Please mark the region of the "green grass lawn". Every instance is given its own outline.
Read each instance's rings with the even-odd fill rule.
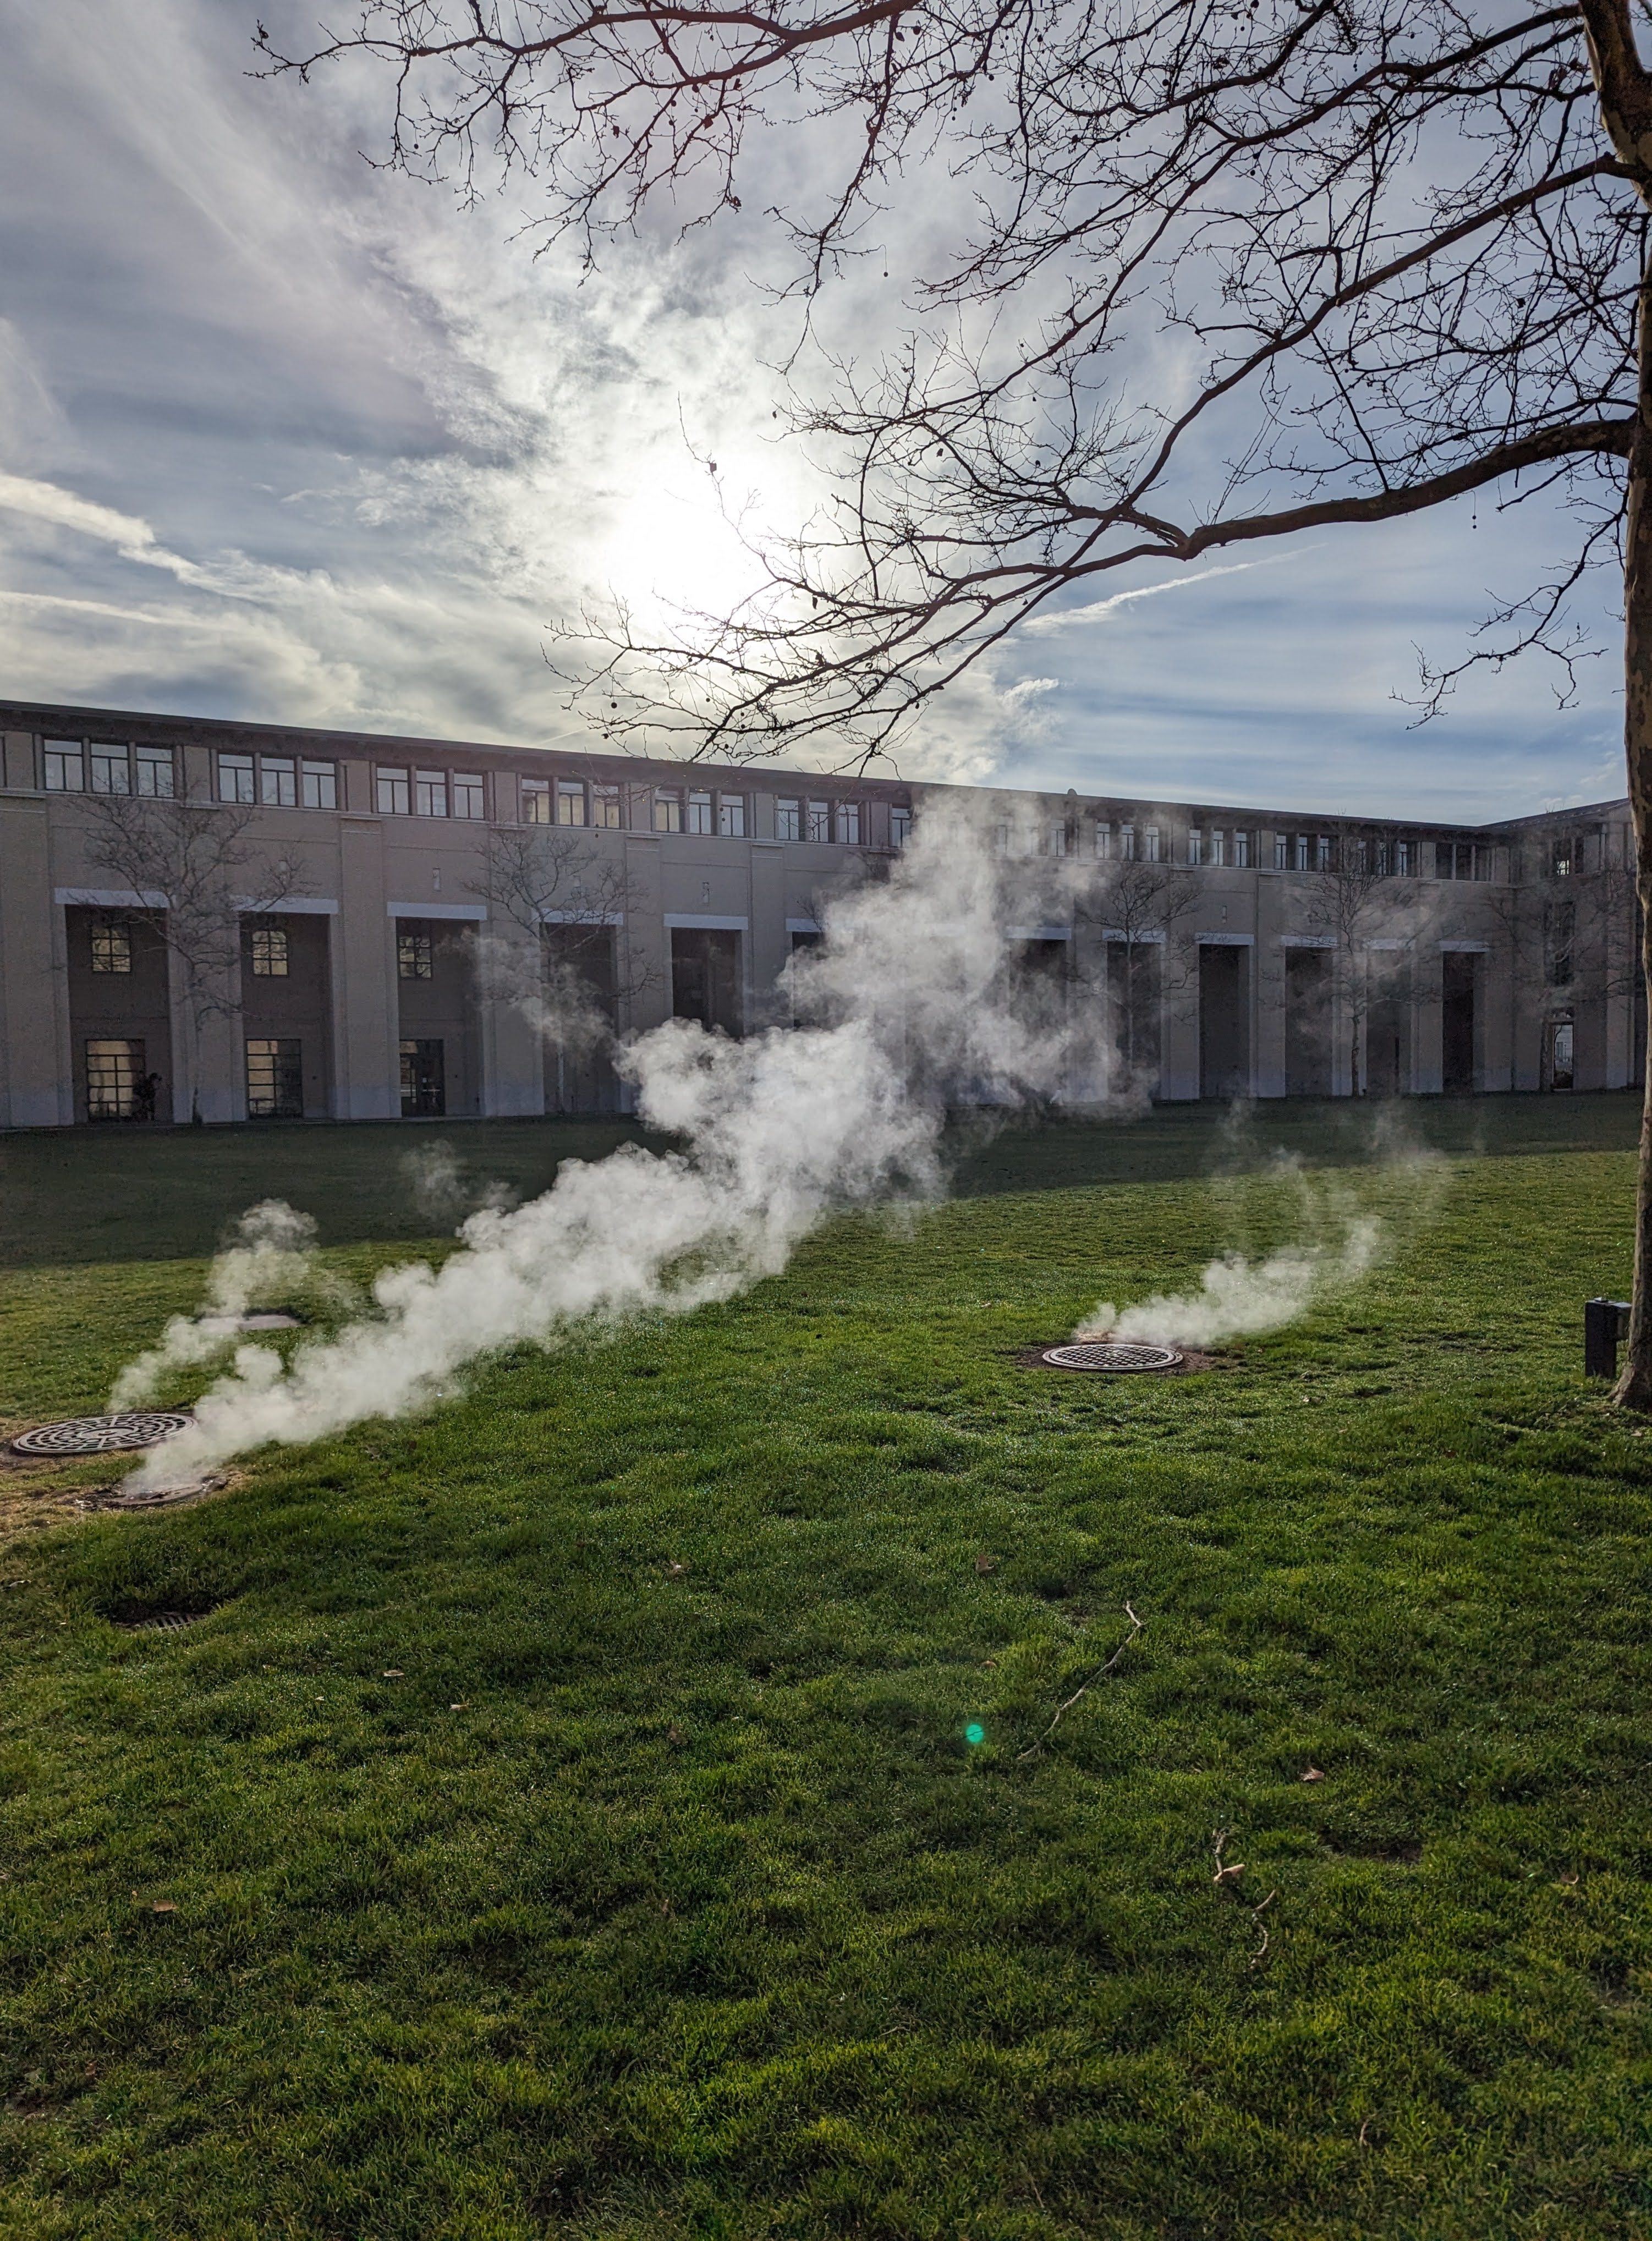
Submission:
[[[1345,1165],[1331,1186],[1386,1211],[1395,1250],[1361,1289],[1199,1376],[1115,1384],[1019,1367],[1093,1307],[1191,1280],[1213,1249],[1287,1234],[1288,1186],[1234,1178],[1259,1147],[1351,1161],[1344,1115],[1261,1112],[1246,1144],[1213,1113],[960,1145],[960,1198],[909,1222],[841,1221],[743,1301],[551,1357],[526,1348],[479,1370],[464,1402],[304,1451],[254,1457],[232,1490],[191,1510],[70,1522],[57,1496],[77,1473],[17,1475],[1,1559],[0,1951],[4,2010],[0,2235],[104,2241],[867,2236],[884,2241],[1624,2238],[1652,2231],[1652,1754],[1647,1741],[1652,1450],[1580,1377],[1582,1299],[1627,1283],[1634,1114],[1606,1098],[1417,1107],[1412,1121],[1454,1153],[1435,1204],[1408,1180]],[[11,1138],[0,1149],[17,1247],[0,1291],[0,1412],[13,1422],[99,1406],[114,1368],[199,1291],[203,1251],[240,1202],[274,1189],[318,1214],[333,1263],[359,1274],[402,1252],[391,1130]],[[445,1132],[475,1171],[531,1183],[599,1138],[528,1124]],[[1129,1633],[1127,1601],[1146,1628],[1027,1753]],[[159,1611],[201,1614],[185,1631],[139,1631]]]

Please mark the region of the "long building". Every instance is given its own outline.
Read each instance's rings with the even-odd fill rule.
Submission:
[[[1622,1087],[1642,1079],[1646,1044],[1629,809],[1622,800],[1475,827],[1328,817],[1300,811],[926,785],[317,730],[0,701],[0,1125],[18,1128],[152,1120],[360,1120],[625,1110],[627,1094],[593,1036],[568,1023],[571,1000],[629,1031],[677,1013],[737,1035],[789,1015],[787,960],[819,936],[823,899],[846,882],[880,875],[938,802],[966,799],[1005,865],[1014,966],[1097,1009],[1111,1080],[1163,1099]]]

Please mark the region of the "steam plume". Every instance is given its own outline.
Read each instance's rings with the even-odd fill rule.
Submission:
[[[645,1034],[616,1057],[638,1089],[640,1117],[686,1147],[661,1155],[626,1145],[599,1163],[565,1162],[549,1193],[512,1211],[484,1207],[461,1227],[462,1247],[438,1271],[418,1262],[385,1271],[373,1286],[373,1307],[331,1336],[301,1341],[287,1365],[271,1346],[239,1344],[230,1368],[197,1402],[194,1425],[145,1459],[130,1482],[137,1489],[179,1483],[256,1445],[312,1441],[369,1417],[400,1415],[455,1392],[468,1365],[491,1351],[526,1339],[547,1344],[580,1327],[615,1326],[644,1312],[686,1312],[780,1270],[800,1240],[833,1211],[893,1196],[932,1197],[941,1187],[937,1149],[948,1097],[1096,1099],[1101,1083],[1097,1007],[1033,1005],[1007,968],[1009,947],[1000,873],[971,819],[937,813],[886,880],[822,905],[827,940],[799,974],[799,1000],[824,1023],[731,1040],[675,1020]],[[179,1318],[160,1349],[124,1375],[118,1392],[151,1391],[160,1369],[204,1358]]]

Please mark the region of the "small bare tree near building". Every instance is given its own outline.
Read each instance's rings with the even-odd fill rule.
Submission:
[[[1377,869],[1373,844],[1367,840],[1344,837],[1332,866],[1310,875],[1306,909],[1307,923],[1328,939],[1333,960],[1333,995],[1341,997],[1352,1095],[1366,1094],[1365,1040],[1370,999],[1369,953],[1372,942],[1402,928],[1405,940],[1415,940],[1418,911],[1417,890],[1412,884]]]
[[[1158,1057],[1156,1029],[1151,1054],[1143,1048],[1140,998],[1144,964],[1156,959],[1160,998],[1185,990],[1192,979],[1194,962],[1190,946],[1177,939],[1178,929],[1197,900],[1197,884],[1189,871],[1170,865],[1129,860],[1103,863],[1074,890],[1073,925],[1086,925],[1102,933],[1105,955],[1118,952],[1122,957],[1122,1000],[1115,1003],[1119,1018],[1116,1039],[1127,1075],[1134,1079],[1141,1065]],[[1120,993],[1108,987],[1110,1001]]]
[[[111,794],[85,796],[82,806],[88,820],[86,851],[89,862],[155,910],[157,932],[176,967],[175,990],[184,1047],[174,1058],[194,1123],[200,1124],[201,1045],[211,1020],[238,1014],[242,915],[250,912],[275,911],[307,891],[300,868],[285,856],[273,856],[249,837],[258,812],[251,806],[217,802],[191,794],[170,799]]]
[[[534,826],[492,827],[483,870],[470,889],[525,937],[531,962],[524,974],[519,947],[478,936],[474,951],[479,981],[487,995],[517,1004],[543,1036],[572,1058],[586,1058],[623,1029],[636,1002],[659,983],[659,973],[643,951],[625,940],[623,930],[636,905],[634,888],[622,860],[595,846],[581,827]]]

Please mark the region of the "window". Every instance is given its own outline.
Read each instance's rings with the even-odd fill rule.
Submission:
[[[861,839],[861,817],[860,806],[853,801],[838,805],[837,821],[837,838],[840,845],[859,846]]]
[[[890,814],[891,844],[895,850],[904,850],[911,836],[913,826],[913,812],[909,807],[896,806],[892,807]]]
[[[1575,1074],[1574,1054],[1574,1024],[1568,1017],[1560,1017],[1551,1022],[1549,1034],[1549,1067],[1550,1086],[1555,1090],[1570,1090],[1574,1086]]]
[[[261,802],[265,806],[287,807],[298,806],[297,765],[292,758],[260,757],[259,767]]]
[[[218,757],[218,798],[221,801],[251,806],[255,800],[253,757],[250,754],[220,753]]]
[[[1214,867],[1222,867],[1227,860],[1227,836],[1222,830],[1214,828],[1209,836],[1208,862]]]
[[[551,806],[549,785],[547,781],[525,778],[520,783],[520,811],[522,821],[530,824],[547,824],[551,822]]]
[[[82,791],[84,786],[82,747],[79,742],[48,739],[44,743],[43,765],[43,786],[47,791]]]
[[[93,742],[90,748],[90,790],[96,794],[124,795],[131,791],[128,746]]]
[[[659,833],[675,833],[682,830],[682,803],[679,796],[673,792],[657,792],[653,802],[653,829]]]
[[[90,940],[90,965],[92,973],[102,974],[130,974],[133,968],[130,922],[118,918],[93,922]]]
[[[1380,876],[1388,876],[1391,869],[1391,847],[1388,840],[1378,840],[1375,845],[1375,872]]]
[[[378,813],[387,815],[404,815],[411,813],[411,787],[409,773],[405,768],[378,768],[375,774],[375,799]]]
[[[1395,870],[1400,876],[1408,876],[1412,870],[1413,858],[1413,845],[1408,839],[1401,839],[1395,842]]]
[[[1250,836],[1247,831],[1235,830],[1232,836],[1232,863],[1235,868],[1249,868],[1251,856]]]
[[[1578,855],[1575,835],[1567,834],[1555,837],[1552,846],[1551,862],[1552,876],[1558,878],[1571,876],[1577,867]]]
[[[712,805],[710,792],[691,791],[687,798],[686,830],[693,834],[708,835],[712,832]]]
[[[806,838],[811,842],[825,842],[830,840],[830,804],[825,800],[810,799],[806,805]],[[1004,846],[1007,846],[1007,828],[1004,828],[1007,835]]]
[[[301,796],[303,806],[308,809],[333,810],[337,807],[336,766],[330,762],[306,760],[301,766]]]
[[[398,978],[407,980],[431,980],[433,976],[431,940],[428,932],[409,928],[398,928],[397,941]]]
[[[1199,866],[1203,860],[1203,833],[1199,828],[1190,828],[1187,836],[1187,862],[1190,866]]]
[[[718,826],[719,836],[728,838],[744,838],[746,830],[746,804],[743,797],[719,795],[718,804],[719,822]]]
[[[998,823],[993,827],[993,845],[995,852],[1000,854],[1008,854],[1011,840],[1011,826],[1007,823]]]
[[[782,798],[778,800],[776,809],[776,838],[780,840],[797,841],[801,836],[801,803],[795,798]]]
[[[1274,868],[1277,871],[1287,871],[1290,866],[1290,843],[1288,835],[1275,832],[1274,845]]]
[[[1150,863],[1158,863],[1160,860],[1160,829],[1155,826],[1149,826],[1145,828],[1145,841],[1146,860]]]
[[[614,785],[597,785],[592,788],[592,824],[599,829],[620,830],[623,823],[621,798],[619,787]]]
[[[1049,829],[1047,853],[1056,856],[1065,856],[1068,851],[1068,832],[1065,819],[1054,822]]]
[[[157,799],[171,799],[175,792],[174,753],[170,747],[139,746],[136,751],[137,792],[139,796]]]
[[[444,1046],[440,1039],[403,1040],[399,1044],[401,1111],[403,1117],[431,1117],[445,1114]]]
[[[1354,845],[1354,868],[1357,873],[1364,873],[1370,868],[1370,844],[1365,837],[1361,837]]]
[[[445,818],[448,815],[448,789],[445,773],[439,771],[419,769],[414,773],[414,813],[423,817]]]
[[[1122,861],[1136,861],[1136,832],[1134,824],[1122,824],[1120,828],[1120,854]]]
[[[1094,853],[1097,860],[1107,860],[1110,859],[1112,848],[1112,831],[1110,823],[1098,821],[1094,827]]]
[[[85,1047],[89,1120],[129,1120],[141,1117],[154,1118],[154,1088],[144,1071],[144,1043],[137,1040],[88,1040]]]
[[[1332,869],[1332,842],[1329,836],[1319,835],[1316,839],[1315,861],[1317,870],[1322,873]]]
[[[585,790],[582,781],[564,779],[557,783],[557,823],[563,826],[583,826],[587,823]]]
[[[1299,872],[1307,872],[1309,867],[1309,837],[1300,833],[1294,837],[1294,867]]]
[[[256,927],[251,930],[251,963],[254,977],[287,977],[289,973],[288,934],[284,927]]]
[[[478,773],[455,773],[451,781],[451,813],[458,819],[481,820],[486,816],[485,779]]]
[[[247,1104],[249,1118],[303,1118],[304,1107],[301,1042],[295,1039],[249,1039],[246,1043]]]

